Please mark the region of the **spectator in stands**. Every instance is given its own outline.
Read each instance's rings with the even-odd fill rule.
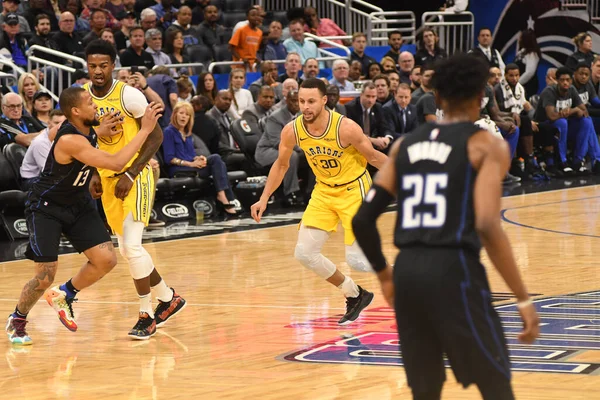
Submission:
[[[154,61],[154,65],[157,66],[166,65],[171,63],[170,57],[162,51],[162,33],[157,29],[153,28],[146,31],[145,34],[146,47],[145,51],[152,55]]]
[[[10,143],[16,143],[28,147],[33,139],[45,128],[31,117],[23,115],[23,101],[20,96],[14,93],[8,93],[2,97],[2,114],[0,117],[0,151],[6,145]]]
[[[290,21],[289,28],[291,37],[284,41],[284,45],[289,53],[294,52],[300,56],[300,64],[302,64],[309,58],[319,58],[319,52],[315,43],[304,39],[304,25],[302,21],[298,20]],[[320,63],[320,69],[325,67]]]
[[[79,69],[74,72],[72,76],[73,83],[72,86],[80,87],[89,82],[90,80],[88,75],[86,71]],[[128,72],[130,71],[124,70]]]
[[[116,43],[114,39],[114,35],[113,31],[109,28],[106,28],[101,31],[100,35],[100,39],[108,42],[112,44],[116,52]],[[122,66],[120,62],[120,58],[118,53],[117,53],[115,61],[115,67],[117,68],[121,68]]]
[[[435,97],[433,92],[428,92],[423,95],[418,101],[416,105],[417,111],[417,118],[419,125],[429,122],[435,122],[443,119],[443,110],[439,109],[435,101]]]
[[[193,93],[193,85],[189,78],[185,76],[179,78],[176,82],[178,91],[178,101],[183,102],[187,102],[189,103],[192,97]]]
[[[33,112],[33,95],[40,90],[40,86],[39,82],[35,76],[31,73],[23,73],[19,78],[17,86],[18,93],[21,97],[23,101],[24,106],[23,110],[23,114],[27,116],[31,116]]]
[[[303,27],[305,25],[306,19],[304,7],[293,7],[288,9],[286,13],[286,19],[288,22],[288,26],[283,28],[282,36],[282,40],[286,41],[285,40],[291,37],[289,22],[296,20],[300,21]]]
[[[36,16],[42,13],[46,14],[50,18],[51,24],[51,30],[54,31],[58,30],[58,23],[55,12],[60,10],[58,10],[58,2],[55,2],[55,6],[51,3],[49,4],[53,7],[56,7],[56,11],[49,8],[46,0],[29,0],[28,2],[29,8],[23,12],[23,17],[27,20],[29,27],[35,26],[35,22]]]
[[[373,78],[381,74],[382,72],[381,65],[380,67],[379,63],[371,63],[373,64],[369,65],[368,74],[366,77],[366,79],[371,80],[375,79]]]
[[[50,121],[47,129],[45,129],[32,141],[25,154],[20,170],[20,175],[22,179],[21,185],[24,190],[28,190],[41,173],[46,163],[47,158],[51,149],[53,141],[60,126],[66,119],[62,111],[57,109],[50,111]]]
[[[495,67],[491,67],[489,70],[489,74],[488,83],[490,86],[494,87],[499,84],[503,76],[503,75],[499,68]]]
[[[90,21],[91,17],[91,12],[94,10],[101,9],[105,11],[106,21],[106,27],[116,30],[120,28],[120,24],[113,15],[109,11],[104,8],[105,0],[86,0],[85,4],[86,6],[82,12],[80,16],[85,20]],[[40,1],[44,2],[44,0],[35,0]]]
[[[118,21],[117,15],[122,12],[125,11],[125,6],[123,0],[109,0],[107,1],[106,1],[104,6],[107,11],[109,11]],[[134,3],[135,5],[135,0]]]
[[[468,7],[468,0],[447,0],[444,5],[440,9],[440,11],[444,11],[448,13],[460,13],[466,11]]]
[[[340,87],[330,84],[326,88],[327,101],[326,105],[329,109],[339,113],[346,116],[346,110],[345,106],[339,103],[340,97]]]
[[[24,69],[27,69],[27,62],[26,51],[28,46],[25,37],[19,31],[20,28],[17,14],[13,13],[8,13],[6,16],[2,25],[3,31],[0,37],[0,56],[9,56],[16,65]]]
[[[273,112],[285,105],[285,101],[282,100],[287,97],[287,93],[292,90],[298,90],[299,86],[298,82],[294,79],[288,78],[280,85],[275,87],[275,95],[276,99],[278,98],[283,99],[277,103],[273,107]]]
[[[415,56],[415,63],[418,65],[429,64],[441,59],[448,57],[446,51],[439,46],[439,38],[436,32],[430,28],[425,28],[422,32],[422,39],[419,44],[419,49]]]
[[[393,71],[386,74],[387,75],[390,82],[390,93],[395,96],[396,91],[400,84],[400,78],[399,74],[395,71]]]
[[[219,128],[214,120],[206,115],[207,111],[212,108],[213,104],[209,98],[203,95],[196,95],[191,100],[191,104],[194,110],[194,122],[192,132],[204,142],[208,148],[211,154],[219,154],[220,133]]]
[[[306,20],[305,31],[320,37],[341,36],[347,36],[347,33],[340,28],[334,21],[328,18],[319,18],[316,9],[313,7],[305,7],[305,18]],[[332,39],[328,39],[331,41],[338,44],[349,46],[350,42],[348,40]],[[329,45],[321,42],[319,47],[332,47]]]
[[[216,96],[214,105],[206,114],[216,122],[220,131],[220,136],[219,153],[225,162],[229,170],[249,170],[249,163],[231,134],[231,125],[234,120],[230,113],[231,106],[233,101],[233,97],[229,90],[220,90]]]
[[[332,71],[333,69],[333,78],[328,82],[331,84],[340,88],[341,91],[354,91],[355,89],[353,83],[348,80],[349,70],[349,66],[346,60],[339,59],[334,61]]]
[[[232,106],[230,112],[234,117],[234,119],[240,118],[242,113],[254,103],[251,92],[243,87],[245,85],[246,75],[244,71],[240,69],[236,69],[231,71],[229,78],[229,90],[233,98],[232,101]]]
[[[192,13],[192,20],[191,24],[195,26],[202,24],[206,19],[206,14],[205,12],[206,8],[210,6],[210,0],[196,0],[191,2],[188,2],[191,7],[193,4]],[[207,44],[206,42],[203,43]]]
[[[388,32],[388,42],[390,49],[384,56],[390,57],[394,60],[398,60],[400,55],[400,50],[403,43],[402,32],[395,30]]]
[[[278,81],[282,83],[283,82],[288,79],[294,79],[300,84],[304,81],[300,76],[300,71],[302,67],[300,55],[296,52],[292,51],[287,54],[286,59],[284,66],[286,72],[278,77]]]
[[[412,93],[412,97],[411,104],[417,105],[419,100],[424,94],[429,93],[434,91],[431,85],[431,81],[434,73],[433,65],[429,65],[425,65],[421,67],[421,83],[418,89],[417,89]]]
[[[364,78],[363,71],[363,67],[360,61],[358,60],[352,60],[350,66],[349,75],[349,79],[353,82],[358,81]]]
[[[249,89],[255,102],[258,99],[258,95],[262,87],[266,85],[272,87],[279,85],[278,81],[277,68],[275,64],[271,61],[265,61],[260,65],[261,78],[251,83]]]
[[[154,28],[158,28],[158,18],[155,11],[151,8],[146,8],[142,10],[139,20],[140,24],[144,32],[150,29]]]
[[[416,91],[421,85],[422,66],[416,66],[411,70],[410,79],[410,87],[412,92]]]
[[[374,83],[368,82],[362,86],[362,91],[360,96],[345,104],[347,117],[357,123],[368,137],[374,147],[380,150],[386,149],[390,144],[393,137],[386,137],[386,126],[384,120],[384,115],[382,106],[377,103],[377,90]]]
[[[390,91],[390,82],[388,77],[384,74],[380,74],[373,79],[373,82],[376,88],[377,94],[377,102],[383,106],[389,102],[393,101],[394,96]]]
[[[222,205],[226,213],[236,215],[235,205],[229,202],[229,198],[234,199],[227,175],[227,167],[219,155],[215,154],[196,156],[192,134],[192,128],[194,124],[194,111],[191,105],[185,102],[178,102],[174,108],[169,126],[164,130],[163,149],[164,159],[170,177],[183,177],[196,176],[206,179],[212,178],[216,193],[216,198]]]
[[[284,106],[267,117],[264,132],[257,145],[255,153],[255,159],[263,167],[271,166],[278,157],[281,132],[286,125],[295,118],[299,111],[298,94],[297,90],[292,90],[287,93]],[[289,167],[283,179],[284,204],[291,206],[301,204],[302,200],[299,195],[300,189],[298,177],[298,171],[301,161],[304,157],[303,153],[297,146],[294,152],[293,151],[289,161]]]
[[[308,58],[305,62],[302,69],[303,73],[302,78],[304,80],[310,78],[317,78],[320,72],[319,64],[317,60],[313,58]]]
[[[178,93],[177,84],[170,74],[170,70],[166,67],[157,67],[150,71],[151,75],[146,79],[139,73],[136,74],[138,83],[145,94],[148,87],[158,94],[164,106],[163,116],[159,119],[159,123],[163,128],[167,126],[171,118],[172,111],[178,99]]]
[[[558,83],[557,80],[556,74],[557,70],[557,68],[549,68],[546,73],[546,77],[545,78],[547,87],[548,86],[555,85]]]
[[[213,105],[216,98],[218,92],[214,77],[210,72],[204,72],[199,75],[198,80],[196,91],[197,94],[206,96],[210,101]]]
[[[386,57],[383,57],[380,63],[382,69],[382,73],[387,74],[387,73],[392,71],[396,71],[396,61],[390,57],[388,56],[384,56]]]
[[[505,64],[499,51],[491,47],[492,43],[492,30],[486,27],[482,27],[479,31],[478,38],[478,46],[468,52],[482,57],[487,61],[490,67],[494,66],[499,68],[504,75]]]
[[[591,35],[586,32],[582,32],[573,38],[573,43],[577,46],[577,51],[576,51],[568,57],[564,65],[572,71],[574,71],[578,64],[584,63],[591,67],[591,65],[594,59],[595,55],[593,51],[593,44]]]
[[[260,89],[257,101],[254,103],[243,112],[241,117],[248,122],[256,124],[263,132],[264,120],[269,115],[274,104],[275,96],[273,88],[265,85]]]
[[[59,48],[60,51],[64,53],[82,56],[84,51],[84,47],[81,40],[80,33],[74,32],[75,22],[75,18],[73,14],[67,11],[62,13],[60,18],[59,25],[60,32],[55,35],[54,39]]]
[[[415,65],[415,60],[413,54],[407,51],[403,51],[398,58],[398,63],[400,71],[400,79],[401,83],[411,84],[410,76]]]
[[[209,5],[204,8],[204,21],[199,26],[199,32],[200,38],[204,44],[211,48],[216,45],[221,45],[227,43],[227,40],[224,26],[217,23],[219,16],[219,12],[217,7],[213,5]]]
[[[231,52],[233,57],[233,61],[243,61],[245,70],[250,71],[255,71],[255,64],[259,64],[261,61],[257,54],[259,48],[262,40],[263,31],[259,28],[263,19],[260,12],[256,7],[252,7],[247,11],[247,15],[249,23],[236,31],[229,42]]]
[[[283,27],[281,21],[273,20],[269,26],[269,32],[266,45],[264,49],[263,56],[262,60],[281,60],[286,59],[287,55],[287,51],[285,47],[281,38]],[[283,64],[279,64],[278,69],[280,73],[284,73],[285,69]]]
[[[155,11],[157,18],[161,22],[161,26],[166,29],[170,26],[174,17],[178,11],[178,9],[172,6],[173,0],[155,0],[157,4],[150,7],[151,9]]]
[[[192,17],[192,11],[190,7],[186,5],[182,5],[179,9],[176,21],[172,24],[171,28],[178,27],[182,32],[184,41],[184,45],[189,46],[198,44],[200,35],[198,30],[199,29],[191,25]]]
[[[151,70],[154,66],[154,60],[152,55],[144,50],[144,45],[145,41],[144,37],[145,33],[141,27],[137,26],[130,30],[130,45],[120,56],[121,63],[123,67],[128,67],[132,66],[145,67],[147,71]]]
[[[28,42],[29,46],[37,45],[45,47],[49,49],[60,51],[59,46],[50,35],[51,26],[49,17],[45,14],[39,14],[36,18],[35,33]],[[33,51],[32,55],[52,62],[63,63],[63,58],[51,55],[45,52]]]
[[[80,0],[67,0],[67,2],[64,10],[61,10],[64,12],[69,11],[74,17],[74,27],[73,31],[78,33],[81,38],[90,30],[89,21],[81,17],[81,14],[83,10],[83,6]],[[60,21],[62,14],[61,13],[59,20],[59,29],[60,27]]]
[[[183,64],[190,63],[190,59],[185,53],[183,35],[181,31],[177,29],[171,29],[166,32],[165,46],[165,50],[170,59],[170,64]],[[185,67],[177,70],[175,75],[178,76],[182,74],[186,74],[187,76],[191,76],[192,72],[190,67]]]
[[[114,35],[117,50],[120,55],[130,45],[129,41],[130,31],[135,25],[135,13],[133,12],[124,11],[116,15],[117,20],[120,21],[121,26],[120,30],[115,32]]]
[[[106,28],[107,21],[106,14],[105,10],[101,9],[95,9],[90,12],[90,31],[87,35],[83,37],[82,42],[85,47],[93,40],[100,39],[100,35],[102,31]]]
[[[49,93],[44,91],[37,91],[33,97],[33,107],[32,116],[38,123],[44,127],[48,127],[50,122],[50,111],[54,108],[53,104],[53,100]]]
[[[558,145],[558,151],[561,163],[560,168],[564,174],[571,174],[575,171],[581,173],[587,172],[583,161],[588,149],[589,144],[592,143],[595,132],[592,121],[588,116],[585,106],[581,101],[576,89],[572,85],[572,80],[570,68],[562,67],[556,71],[557,84],[545,88],[542,92],[536,110],[534,119],[541,124],[550,124],[558,129],[560,133]],[[567,142],[569,137],[574,139],[574,146],[572,167],[567,164]]]
[[[19,5],[21,4],[21,0],[2,0],[2,11],[0,14],[0,25],[4,24],[4,19],[9,13],[13,13],[17,14],[19,22],[20,30],[21,33],[27,33],[31,31],[29,24],[26,19],[22,16],[18,14]]]
[[[415,105],[411,103],[411,92],[410,87],[406,84],[400,84],[397,90],[393,101],[386,104],[383,108],[385,117],[386,129],[388,135],[392,135],[393,140],[406,134],[413,131],[418,126],[417,115],[417,110]]]
[[[360,75],[363,76],[368,74],[368,69],[369,65],[373,63],[378,63],[375,59],[365,54],[365,49],[367,45],[367,36],[362,32],[357,32],[352,35],[352,45],[353,49],[351,53],[351,68],[352,66],[352,62],[356,61],[360,62],[362,69]],[[359,78],[354,79],[358,80]]]
[[[512,115],[520,129],[520,142],[522,150],[521,154],[524,160],[524,174],[531,176],[541,172],[539,165],[534,155],[534,145],[543,147],[544,153],[544,158],[546,165],[546,170],[554,175],[557,173],[554,160],[554,148],[555,136],[558,136],[558,131],[549,124],[539,124],[531,120],[529,114],[532,109],[531,105],[527,100],[525,96],[526,92],[524,88],[520,83],[520,69],[518,65],[514,64],[508,64],[505,69],[505,75],[500,84],[496,86],[494,92],[497,104],[500,111]]]
[[[600,56],[595,56],[593,63],[592,61],[591,74],[591,81],[597,93],[600,93]]]
[[[260,17],[260,21],[259,25],[261,25],[263,20],[266,15],[266,14],[262,6],[258,5],[252,5],[249,10],[256,10],[259,17]],[[233,29],[233,34],[242,28],[249,25],[249,17],[248,19],[241,21],[237,22]]]
[[[525,93],[529,96],[537,94],[539,88],[539,84],[537,76],[537,69],[541,56],[541,51],[536,38],[535,34],[533,30],[523,30],[519,40],[519,50],[514,61],[518,65],[520,72],[520,79],[519,83],[524,87]]]

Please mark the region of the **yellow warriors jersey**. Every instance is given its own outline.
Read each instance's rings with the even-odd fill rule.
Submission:
[[[117,130],[122,130],[122,133],[109,137],[98,137],[98,147],[102,150],[112,154],[116,153],[120,150],[138,134],[140,127],[136,119],[143,116],[148,103],[144,95],[138,90],[118,80],[114,80],[110,90],[104,97],[95,97],[91,89],[91,83],[84,84],[83,88],[89,91],[92,96],[93,101],[98,107],[97,111],[98,119],[101,121],[104,115],[114,111],[119,115],[123,116],[123,123],[114,128]],[[101,177],[106,178],[114,175],[115,171],[98,168],[98,171]],[[137,157],[137,153],[127,164],[121,172],[127,170],[132,163]]]
[[[310,134],[304,124],[302,115],[298,117],[292,122],[297,143],[304,152],[317,180],[329,186],[340,186],[354,181],[365,173],[367,163],[366,159],[357,149],[350,145],[346,147],[342,147],[339,135],[340,126],[344,116],[329,110],[329,120],[324,134],[318,138]]]

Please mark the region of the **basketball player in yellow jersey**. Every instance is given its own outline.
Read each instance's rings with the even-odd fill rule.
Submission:
[[[302,114],[282,129],[278,158],[272,166],[261,199],[251,207],[251,215],[258,223],[267,206],[268,199],[281,183],[288,168],[291,154],[296,144],[302,149],[316,177],[317,182],[301,222],[295,256],[298,261],[341,290],[346,298],[346,312],[337,324],[345,325],[355,321],[362,310],[372,302],[373,294],[356,285],[354,281],[340,272],[332,262],[321,254],[321,250],[331,231],[335,231],[340,220],[344,229],[347,264],[355,270],[373,271],[355,240],[351,222],[371,184],[371,178],[366,169],[367,162],[379,169],[388,157],[373,148],[367,137],[356,123],[335,112],[324,109],[327,100],[325,83],[318,79],[310,78],[302,83],[299,90],[299,103]]]
[[[140,340],[149,339],[167,320],[185,307],[186,303],[173,289],[167,286],[154,266],[152,258],[142,246],[142,236],[144,228],[148,224],[154,192],[154,183],[152,171],[148,163],[162,143],[162,130],[157,123],[136,156],[118,174],[101,168],[90,183],[90,190],[95,198],[101,195],[103,207],[109,224],[117,236],[121,255],[127,259],[140,301],[139,320],[129,333],[130,337]],[[119,114],[122,118],[122,124],[116,128],[123,133],[98,141],[99,148],[110,153],[118,152],[137,135],[147,102],[146,98],[139,90],[113,79],[113,71],[115,66],[116,52],[111,43],[101,40],[93,40],[86,48],[86,58],[91,82],[83,87],[91,93],[94,102],[98,107],[98,116],[100,121],[106,115]],[[158,306],[153,310],[151,300],[151,289],[153,289],[159,302]]]

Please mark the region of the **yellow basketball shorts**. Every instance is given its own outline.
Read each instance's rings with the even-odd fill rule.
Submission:
[[[132,212],[133,220],[142,222],[147,226],[149,221],[155,188],[154,179],[151,167],[147,165],[138,176],[135,180],[130,191],[123,201],[115,197],[115,188],[121,176],[105,178],[102,178],[103,193],[102,198],[102,202],[108,223],[114,232],[120,235],[123,235],[123,224],[128,214]]]
[[[346,245],[353,245],[355,238],[352,228],[352,220],[362,203],[366,195],[372,184],[371,176],[366,171],[360,178],[346,185],[335,187],[331,187],[319,182],[315,186],[309,203],[303,215],[301,223],[308,227],[318,228],[328,232],[335,232],[340,221],[344,229],[344,241]]]

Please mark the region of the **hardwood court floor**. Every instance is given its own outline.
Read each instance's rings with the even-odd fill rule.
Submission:
[[[126,264],[121,257],[115,270],[96,285],[81,293],[75,307],[78,313],[79,331],[72,334],[61,325],[50,307],[40,301],[31,313],[29,331],[35,344],[27,348],[13,348],[4,338],[0,343],[0,387],[0,399],[352,399],[410,399],[402,367],[346,364],[289,362],[283,359],[284,355],[350,334],[359,335],[368,331],[394,332],[392,314],[386,309],[375,276],[353,272],[352,276],[360,285],[375,291],[376,297],[369,309],[380,313],[367,314],[353,326],[337,328],[329,323],[328,316],[336,319],[343,311],[344,303],[340,292],[299,265],[292,257],[296,238],[296,226],[274,228],[151,244],[146,246],[167,282],[188,300],[189,306],[147,342],[130,341],[126,334],[137,318],[137,299]],[[513,244],[519,266],[531,292],[552,296],[600,289],[598,216],[600,211],[600,187],[593,186],[503,199],[504,217],[512,222],[503,224]],[[514,388],[518,399],[600,399],[600,376],[533,372],[513,372]],[[0,315],[2,319],[12,311],[22,286],[32,275],[31,263],[26,260],[0,264]],[[479,399],[477,389],[462,390],[448,369],[448,379],[442,397],[446,399]],[[61,255],[57,281],[62,282],[73,274],[84,260],[81,255]],[[395,217],[390,212],[380,220],[387,257],[392,260],[396,252],[390,242]],[[323,249],[339,266],[343,261],[343,237],[338,231]],[[571,359],[583,362],[600,363],[600,348],[574,353]],[[488,268],[493,292],[508,292],[496,272]]]

